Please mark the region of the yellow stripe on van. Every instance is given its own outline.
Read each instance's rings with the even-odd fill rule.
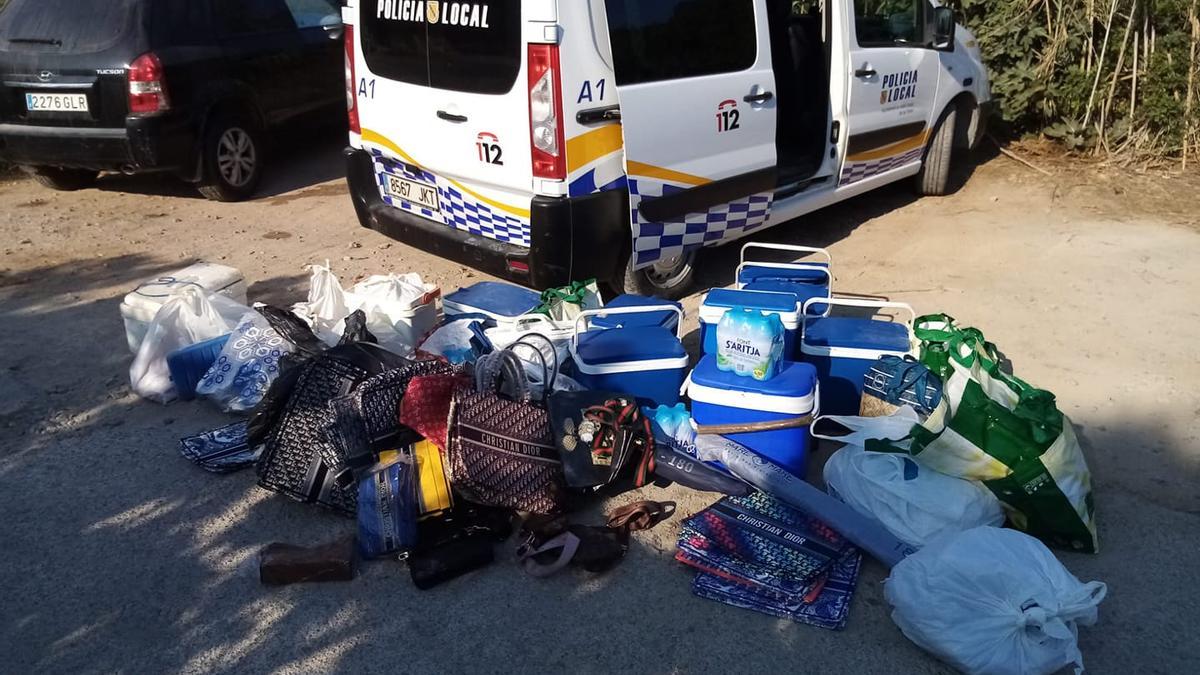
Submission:
[[[927,129],[916,135],[883,147],[848,156],[846,162],[857,162],[887,158],[924,146],[931,132]]]
[[[693,185],[702,185],[712,182],[710,179],[643,163],[627,159],[627,170],[630,175],[639,177],[654,178],[677,183],[683,183]]]
[[[487,205],[516,216],[527,219],[531,216],[530,210],[508,205],[492,199],[480,194],[458,182],[443,176],[441,177],[460,190]],[[364,128],[361,135],[362,141],[371,143],[384,147],[398,156],[408,163],[418,168],[423,168],[422,164],[413,158],[388,138],[377,132]]]
[[[592,162],[619,150],[623,147],[622,126],[614,124],[595,129],[568,140],[566,144],[568,173],[572,173]]]

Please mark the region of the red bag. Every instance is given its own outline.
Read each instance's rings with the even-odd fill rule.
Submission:
[[[400,423],[419,433],[445,453],[447,444],[448,424],[451,402],[456,391],[470,389],[471,381],[469,377],[462,375],[434,375],[414,377],[410,382],[400,407]]]

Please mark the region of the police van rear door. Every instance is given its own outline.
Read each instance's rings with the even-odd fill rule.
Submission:
[[[703,246],[739,237],[766,224],[776,181],[776,110],[765,0],[606,0],[606,12],[623,129],[634,242],[633,264],[637,270]]]
[[[482,0],[475,2],[400,0],[358,0],[358,27],[362,58],[358,63],[356,91],[364,146],[383,154],[385,160],[379,167],[381,185],[390,203],[414,214],[500,241],[528,246],[530,205],[534,182],[531,166],[526,30],[530,24],[521,0]]]

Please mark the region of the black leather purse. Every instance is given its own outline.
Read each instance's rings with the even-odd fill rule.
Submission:
[[[426,590],[491,564],[495,560],[494,547],[512,534],[511,516],[507,512],[461,504],[444,516],[420,522],[418,526],[418,543],[406,558],[414,585],[419,589]]]

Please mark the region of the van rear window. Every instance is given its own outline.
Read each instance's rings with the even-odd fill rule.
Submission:
[[[89,53],[103,50],[117,43],[134,23],[134,15],[140,8],[142,0],[9,0],[7,4],[0,2],[0,43],[10,49],[26,49],[34,51],[52,51],[66,53]]]
[[[522,65],[521,0],[491,0],[487,2],[446,2],[414,0],[376,0],[360,3],[362,47],[367,66],[376,75],[390,79],[440,89],[483,94],[501,94],[510,92]]]

